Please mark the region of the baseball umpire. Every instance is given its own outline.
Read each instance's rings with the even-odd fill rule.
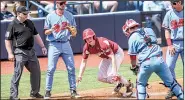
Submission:
[[[35,39],[42,49],[43,54],[46,55],[47,53],[47,51],[40,36],[37,31],[32,21],[28,19],[27,19],[29,11],[27,10],[25,6],[19,6],[17,9],[17,17],[9,24],[5,37],[5,45],[8,53],[8,57],[10,61],[14,61],[14,74],[11,81],[10,94],[10,99],[17,99],[18,97],[18,88],[20,79],[22,74],[23,69],[24,65],[30,73],[30,79],[31,87],[30,96],[34,98],[43,98],[43,96],[39,94],[40,88],[40,67],[39,62],[36,56],[35,51],[33,48],[34,44],[34,39]],[[12,48],[12,44],[13,46],[13,51]]]
[[[163,22],[162,26],[165,28],[165,34],[166,40],[168,47],[166,55],[166,62],[171,72],[174,79],[176,78],[175,73],[175,68],[177,59],[179,55],[180,54],[182,61],[184,67],[184,15],[183,0],[171,0],[171,4],[173,8],[173,9],[168,11],[165,16]],[[166,99],[170,98],[175,95],[174,94],[173,92],[169,91],[168,96],[167,94]]]
[[[114,95],[119,95],[120,92],[119,91],[123,85],[124,86],[127,88],[125,96],[129,97],[131,96],[133,92],[132,91],[131,82],[127,80],[123,77],[119,75],[118,74],[118,70],[122,62],[124,57],[124,53],[122,49],[119,46],[119,45],[114,42],[103,37],[96,37],[95,32],[90,28],[88,28],[83,31],[83,39],[85,42],[85,44],[83,50],[83,58],[80,66],[80,70],[77,82],[79,82],[82,80],[82,76],[85,70],[88,56],[91,54],[97,54],[100,58],[101,56],[102,60],[99,65],[98,80],[99,81],[106,83],[115,84],[117,84],[113,92]]]
[[[182,99],[184,98],[182,90],[180,86],[177,82],[178,81],[174,80],[169,69],[166,64],[162,57],[162,52],[160,47],[157,43],[157,40],[154,31],[150,28],[139,28],[139,23],[132,19],[127,19],[129,20],[126,20],[125,24],[122,28],[124,33],[128,38],[128,54],[130,55],[132,67],[131,68],[132,70],[136,68],[136,58],[138,58],[138,62],[140,66],[139,69],[139,71],[137,77],[137,88],[136,86],[137,92],[137,97],[139,100],[141,99],[145,99],[146,97],[146,87],[148,80],[153,72],[154,72],[163,80],[164,84],[168,87],[174,92],[178,99]]]

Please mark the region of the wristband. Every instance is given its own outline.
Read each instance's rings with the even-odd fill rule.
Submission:
[[[136,60],[136,55],[130,55],[130,59],[132,60]]]
[[[171,46],[172,44],[171,40],[172,39],[168,38],[166,40],[168,46]]]

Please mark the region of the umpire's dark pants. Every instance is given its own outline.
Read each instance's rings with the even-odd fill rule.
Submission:
[[[11,98],[17,98],[18,96],[18,88],[20,79],[22,74],[23,69],[24,65],[30,73],[31,92],[31,94],[35,94],[39,92],[40,90],[40,66],[37,58],[35,54],[35,50],[34,49],[28,50],[27,50],[16,48],[14,51],[15,56],[14,69],[14,74],[11,81],[10,94]]]

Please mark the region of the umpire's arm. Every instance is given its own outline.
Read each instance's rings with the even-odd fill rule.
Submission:
[[[14,57],[12,49],[12,43],[14,30],[13,26],[13,22],[11,22],[8,26],[5,36],[5,46],[8,53],[8,58],[10,61],[14,61]]]
[[[12,48],[12,40],[5,40],[5,46],[8,53],[8,59],[11,61],[15,60],[14,59],[14,57],[13,52],[11,46]]]

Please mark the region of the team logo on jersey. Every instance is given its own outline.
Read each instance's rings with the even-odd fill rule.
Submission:
[[[61,25],[61,30],[64,30],[68,25],[68,23],[66,22],[62,22]]]
[[[107,45],[109,46],[110,45],[108,41],[106,40],[102,41]]]
[[[182,18],[180,19],[179,20],[179,24],[178,25],[179,27],[184,26],[184,19]]]
[[[184,26],[184,19],[182,18],[180,19],[179,19],[178,23],[177,20],[172,20],[170,24],[171,24],[171,28],[173,29],[177,29],[176,28]]]

